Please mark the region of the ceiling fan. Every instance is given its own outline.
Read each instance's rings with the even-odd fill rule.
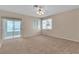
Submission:
[[[40,16],[45,14],[45,10],[44,10],[43,6],[39,5],[35,5],[33,6],[36,11],[36,14],[40,15]]]

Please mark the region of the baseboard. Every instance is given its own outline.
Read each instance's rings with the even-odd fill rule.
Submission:
[[[21,37],[24,39],[26,39],[39,36],[42,34],[38,34],[36,35],[25,37]]]
[[[79,43],[78,41],[66,39],[65,38],[61,38],[53,36],[42,34],[44,36],[57,39],[62,39],[70,41]]]

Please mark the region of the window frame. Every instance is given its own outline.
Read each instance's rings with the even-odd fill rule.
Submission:
[[[41,23],[42,21],[42,25],[41,29],[44,30],[52,30],[54,26],[54,22],[52,18],[45,18],[47,19],[42,19]],[[43,29],[43,21],[45,20],[52,20],[51,24],[52,23],[51,27],[52,25],[52,28],[50,29]]]
[[[5,38],[5,34],[4,30],[5,32],[4,25],[4,19],[16,21],[17,19],[17,21],[21,21],[21,23],[20,27],[21,25],[20,30],[21,30],[20,33],[20,37],[19,38],[23,37],[22,36],[22,19],[21,18],[17,18],[7,17],[1,17],[1,23],[2,31],[1,29],[2,33],[1,35],[2,39],[3,39],[6,40],[7,38],[6,39]],[[12,39],[17,38],[19,37],[14,37],[14,34],[13,32],[13,37],[12,38],[8,38],[9,39]]]

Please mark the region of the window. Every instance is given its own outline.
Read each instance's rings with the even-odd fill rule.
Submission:
[[[52,19],[45,19],[47,20],[42,20],[42,29],[47,29],[48,30],[52,29],[52,24],[53,26],[52,21],[53,23]]]
[[[21,20],[17,19],[5,18],[1,19],[3,20],[3,38],[5,39],[9,39],[19,37],[21,36]]]
[[[41,23],[40,19],[38,20],[33,20],[33,29],[35,29],[38,30],[36,29],[41,30],[41,28],[40,23]]]

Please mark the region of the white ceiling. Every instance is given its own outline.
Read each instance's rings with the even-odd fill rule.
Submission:
[[[43,5],[43,7],[46,11],[44,15],[40,16],[36,14],[36,11],[33,7],[33,5],[0,5],[0,10],[8,11],[17,13],[25,15],[33,16],[38,17],[44,17],[57,14],[58,13],[71,10],[74,9],[79,8],[79,6],[77,5]]]

